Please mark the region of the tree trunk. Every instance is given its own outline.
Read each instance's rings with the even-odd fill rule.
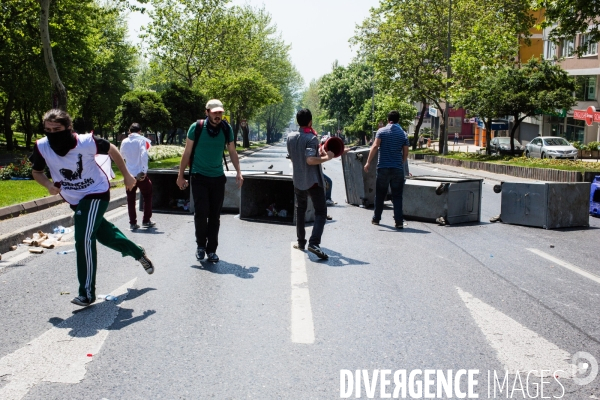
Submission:
[[[413,138],[412,149],[416,151],[418,140],[418,139],[420,128],[423,122],[425,112],[428,107],[426,103],[425,104],[425,99],[421,99],[423,105],[417,125],[416,125],[414,134]]]
[[[29,150],[31,149],[31,145],[33,133],[33,125],[31,120],[32,116],[31,110],[28,108],[27,102],[23,102],[19,111],[19,118],[25,132],[26,145],[26,149]]]
[[[241,126],[243,139],[243,147],[246,148],[250,148],[249,137],[249,128],[247,124],[243,126]]]
[[[53,97],[55,95],[56,103],[53,98],[53,107],[66,111],[67,107],[67,92],[59,76],[53,57],[48,25],[50,0],[38,0],[41,6],[40,17],[40,32],[43,49],[44,58],[45,62],[53,88]]]
[[[14,94],[9,93],[3,112],[3,123],[4,133],[7,143],[7,150],[11,151],[14,147],[13,142],[13,135],[11,119],[11,115],[13,110],[14,100]]]

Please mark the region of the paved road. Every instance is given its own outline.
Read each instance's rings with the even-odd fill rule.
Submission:
[[[214,266],[196,262],[192,216],[155,214],[156,229],[127,234],[145,247],[156,265],[155,275],[147,276],[140,264],[99,245],[98,292],[119,295],[118,302],[99,302],[84,311],[69,303],[77,289],[74,254],[58,255],[54,250],[40,256],[0,261],[0,399],[334,399],[346,394],[353,398],[386,398],[385,394],[421,398],[431,391],[438,398],[468,396],[469,374],[474,395],[489,398],[517,398],[543,398],[547,398],[584,399],[600,397],[598,379],[584,386],[575,382],[587,373],[572,376],[572,363],[585,370],[584,359],[572,360],[577,351],[600,357],[600,328],[597,311],[600,305],[600,266],[596,250],[600,237],[600,223],[593,218],[589,229],[546,230],[486,222],[500,211],[500,196],[492,192],[493,180],[485,180],[481,224],[447,226],[411,221],[404,231],[393,230],[392,209],[385,209],[381,226],[370,225],[371,211],[346,204],[340,160],[325,163],[326,173],[334,180],[333,199],[339,203],[328,211],[334,219],[326,225],[322,246],[332,257],[326,262],[291,248],[296,233],[292,226],[243,221],[232,214],[222,215],[219,254],[221,262]],[[292,171],[283,144],[242,160],[243,168]],[[410,168],[414,175],[455,174],[417,161]],[[108,217],[124,231],[129,226],[125,209],[113,210]]]

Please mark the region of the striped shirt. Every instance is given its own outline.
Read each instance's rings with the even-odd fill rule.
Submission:
[[[409,144],[407,136],[404,130],[400,126],[399,124],[389,124],[377,131],[376,138],[381,140],[381,141],[378,153],[378,161],[377,168],[390,168],[403,169],[403,146],[408,146]]]

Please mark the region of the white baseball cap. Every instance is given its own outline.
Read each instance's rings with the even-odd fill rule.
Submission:
[[[222,103],[220,100],[216,99],[212,99],[208,101],[206,105],[206,109],[211,111],[214,112],[224,112],[224,108]]]

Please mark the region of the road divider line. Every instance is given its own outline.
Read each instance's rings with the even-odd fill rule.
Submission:
[[[532,248],[526,248],[531,252],[554,263],[572,271],[597,283],[600,283],[600,277],[586,270],[564,261],[557,258],[540,250]]]
[[[470,294],[457,287],[457,291],[475,322],[496,353],[498,360],[503,364],[503,368],[511,374],[515,374],[519,371],[532,371],[535,376],[540,376],[544,370],[544,376],[550,376],[553,372],[562,378],[572,378],[572,365],[567,361],[572,359],[570,354],[508,316]]]
[[[79,383],[84,379],[86,372],[85,364],[89,363],[100,351],[109,333],[108,329],[114,322],[119,311],[120,305],[127,296],[129,288],[133,288],[137,277],[110,293],[119,297],[118,302],[110,301],[100,301],[68,318],[14,352],[0,359],[0,373],[8,382],[0,390],[0,399],[7,400],[18,400],[26,396],[30,389],[41,382],[65,383],[74,384]]]
[[[291,337],[292,343],[313,344],[315,339],[314,332],[314,325],[307,278],[306,265],[306,256],[304,252],[293,248],[294,242],[291,245]]]

